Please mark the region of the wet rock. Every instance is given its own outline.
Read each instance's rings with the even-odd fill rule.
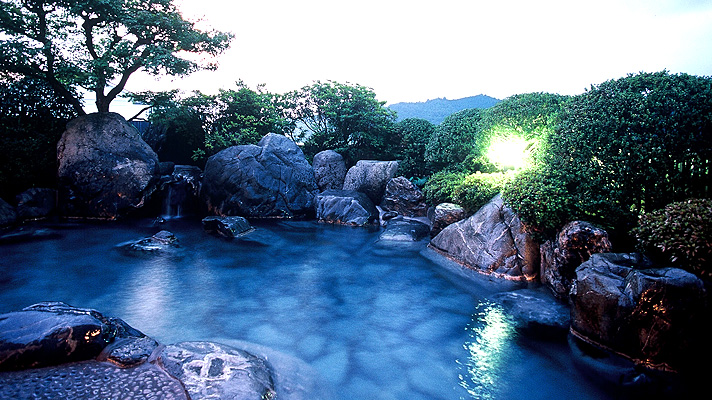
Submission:
[[[205,398],[222,399],[261,400],[276,398],[271,369],[266,361],[245,351],[216,343],[206,342],[184,342],[173,345],[168,345],[160,356],[161,362],[166,370],[181,381],[192,399],[200,399]]]
[[[385,188],[385,192],[381,206],[385,211],[395,211],[400,215],[408,217],[419,217],[426,216],[428,208],[421,190],[410,181],[404,177],[400,176],[389,180]]]
[[[348,171],[345,178],[343,188],[345,190],[353,190],[365,193],[371,199],[374,204],[380,204],[383,198],[386,186],[390,179],[395,177],[398,167],[398,161],[386,161],[360,160],[352,167]]]
[[[245,218],[237,216],[223,217],[211,216],[203,219],[202,221],[203,229],[210,233],[216,233],[228,238],[232,238],[242,236],[255,230],[254,229]]]
[[[577,268],[570,294],[572,333],[584,340],[612,350],[651,367],[669,370],[681,370],[696,364],[709,354],[708,343],[710,332],[709,309],[703,282],[691,273],[675,268],[653,268],[649,260],[638,254],[597,253]]]
[[[119,338],[146,337],[141,333],[119,319],[106,317],[94,310],[73,307],[61,302],[37,303],[20,311],[0,315],[0,371],[16,370],[49,366],[76,361],[95,359],[108,344]]]
[[[332,150],[325,150],[318,153],[314,156],[312,165],[314,170],[315,178],[318,187],[320,191],[331,190],[342,190],[347,170],[345,164],[343,157],[338,153]]]
[[[202,171],[199,167],[187,165],[174,165],[170,174],[162,176],[159,183],[157,192],[152,196],[159,199],[160,207],[159,211],[164,218],[188,216],[198,214],[201,210],[200,192]]]
[[[169,253],[173,252],[180,247],[178,238],[172,233],[165,230],[163,230],[150,237],[128,242],[119,245],[117,246],[127,251],[141,254],[146,253],[156,254],[163,253]]]
[[[535,337],[545,339],[564,339],[568,333],[570,322],[570,312],[568,307],[557,300],[546,291],[531,289],[523,289],[495,294],[492,299],[502,305],[513,319],[518,330]]]
[[[454,260],[478,271],[507,279],[523,281],[535,279],[538,273],[539,265],[539,247],[532,237],[526,232],[518,216],[508,207],[504,205],[502,198],[498,195],[471,217],[450,225],[441,231],[430,243],[431,248]]]
[[[53,213],[56,207],[56,190],[48,188],[31,188],[18,195],[16,198],[17,206],[17,214],[19,219],[34,219],[47,217]]]
[[[461,206],[450,203],[440,203],[433,210],[433,214],[431,220],[432,222],[431,237],[435,237],[446,227],[456,222],[463,220],[466,216],[465,210]]]
[[[369,198],[364,194],[360,192],[343,190],[335,190],[331,189],[323,192],[317,195],[315,201],[316,216],[319,221],[333,223],[362,226],[374,222],[378,215],[378,211]]]
[[[563,228],[554,241],[548,241],[541,246],[541,267],[540,278],[542,283],[547,286],[558,299],[568,299],[571,283],[575,277],[576,268],[582,263],[588,260],[592,254],[597,253],[610,252],[612,247],[606,231],[583,221],[574,221],[569,223]]]
[[[0,227],[8,226],[14,224],[17,219],[17,214],[15,208],[2,199],[0,197]]]
[[[380,240],[395,241],[405,241],[407,242],[418,241],[428,236],[430,228],[427,224],[416,220],[399,216],[388,220],[384,232],[379,236]]]
[[[158,156],[141,138],[137,130],[118,114],[112,113],[95,113],[76,118],[67,124],[67,128],[57,145],[58,163],[58,209],[63,215],[76,217],[115,218],[142,207],[154,189],[159,177]]]
[[[223,216],[266,217],[289,217],[313,215],[314,209],[314,197],[318,191],[312,167],[306,160],[300,148],[290,139],[282,135],[268,134],[256,145],[233,146],[210,157],[205,166],[201,195],[205,202],[210,213]]]
[[[131,337],[127,338],[121,338],[108,345],[97,358],[100,361],[109,361],[122,368],[134,367],[148,361],[159,346],[158,342],[149,337]]]

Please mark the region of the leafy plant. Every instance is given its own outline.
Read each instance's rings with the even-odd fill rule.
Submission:
[[[639,249],[646,252],[654,258],[660,259],[708,278],[712,277],[712,199],[690,199],[685,201],[669,203],[665,208],[646,213],[641,215],[637,227],[632,230],[638,241]]]
[[[437,204],[445,202],[455,203],[460,205],[469,213],[475,212],[502,191],[512,177],[511,173],[478,173],[454,172],[445,170],[434,174],[427,182],[423,190],[425,197],[430,204]]]
[[[415,118],[409,118],[395,123],[395,135],[401,138],[401,142],[398,150],[400,160],[398,174],[409,177],[424,177],[429,174],[425,162],[425,155],[426,147],[435,130],[435,126],[426,120]]]

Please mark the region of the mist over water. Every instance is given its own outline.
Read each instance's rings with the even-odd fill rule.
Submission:
[[[14,311],[41,301],[63,301],[73,306],[91,308],[121,319],[164,344],[197,340],[247,344],[253,352],[264,350],[276,369],[289,368],[276,354],[303,361],[301,373],[314,373],[307,379],[277,375],[278,384],[307,394],[292,398],[367,399],[605,399],[611,397],[588,381],[573,366],[566,343],[537,341],[518,335],[503,308],[487,298],[504,288],[476,275],[467,277],[430,260],[424,242],[403,244],[378,241],[379,229],[345,227],[295,221],[253,223],[257,229],[243,238],[228,240],[203,233],[199,220],[173,219],[157,227],[146,221],[100,224],[80,224],[58,230],[58,236],[39,241],[0,245],[0,312]],[[120,243],[153,235],[163,228],[174,233],[182,244],[178,252],[161,255],[132,255],[115,247]]]

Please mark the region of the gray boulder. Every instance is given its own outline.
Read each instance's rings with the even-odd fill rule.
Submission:
[[[232,238],[242,236],[255,230],[254,229],[245,218],[238,216],[230,216],[226,217],[214,216],[203,218],[202,225],[204,230],[210,233],[215,233],[228,238]]]
[[[208,342],[184,342],[167,346],[160,356],[161,362],[168,373],[181,381],[192,399],[200,399],[204,398],[254,400],[275,399],[276,395],[271,368],[264,359],[253,355],[248,352],[220,344]]]
[[[408,217],[422,217],[427,215],[428,207],[422,192],[417,186],[404,177],[400,176],[389,180],[386,186],[384,196],[380,206],[387,211],[394,211],[401,215]]]
[[[430,246],[442,254],[456,261],[481,272],[512,280],[525,281],[536,279],[539,268],[539,247],[532,237],[526,231],[518,216],[508,207],[504,205],[502,197],[498,195],[471,217],[448,226],[430,241]]]
[[[387,183],[395,176],[398,168],[398,161],[386,161],[360,160],[352,167],[348,171],[345,178],[343,188],[345,190],[351,190],[363,192],[371,199],[374,204],[380,204],[384,194]]]
[[[378,216],[378,211],[369,198],[364,194],[360,192],[343,190],[326,190],[316,196],[315,203],[316,217],[319,221],[323,222],[362,226],[373,223]]]
[[[342,189],[347,170],[343,157],[338,153],[332,150],[325,150],[318,153],[314,156],[312,165],[314,170],[315,178],[318,187],[320,191],[330,190],[331,189],[338,190]]]
[[[106,317],[94,310],[73,307],[61,302],[47,302],[33,305],[22,310],[0,315],[0,371],[4,371],[43,367],[77,361],[95,359],[102,353],[108,344],[120,339],[132,340],[146,337],[120,319]],[[130,364],[135,364],[137,360],[131,360]]]
[[[8,226],[15,223],[17,219],[17,214],[15,208],[5,201],[0,198],[0,227]]]
[[[417,220],[400,216],[387,220],[385,229],[381,234],[379,238],[380,240],[408,242],[417,241],[425,238],[429,235],[430,227],[426,224]]]
[[[568,307],[557,300],[546,291],[531,289],[522,289],[495,294],[492,299],[501,305],[512,318],[516,328],[526,334],[548,340],[554,339],[558,340],[565,338],[569,331],[570,319],[570,312]]]
[[[583,221],[574,221],[565,225],[554,241],[547,241],[541,247],[541,270],[540,274],[541,282],[551,290],[555,297],[559,299],[568,299],[571,283],[575,277],[577,267],[582,263],[588,260],[593,253],[611,252],[612,246],[606,231]]]
[[[125,121],[123,117],[114,113],[94,113],[74,119],[67,124],[66,130],[57,144],[58,164],[58,208],[62,214],[68,216],[106,218],[112,219],[143,206],[154,189],[159,176],[159,164],[157,155],[141,138],[137,130]]]
[[[572,332],[576,337],[614,351],[646,366],[663,370],[680,371],[706,361],[710,330],[709,312],[704,283],[691,273],[675,268],[653,268],[649,260],[638,254],[597,253],[577,268],[570,294]]]
[[[53,213],[56,207],[56,190],[48,188],[31,188],[16,196],[18,218],[23,219],[33,219],[46,217]]]
[[[433,210],[431,221],[432,222],[431,237],[435,237],[446,227],[456,222],[463,220],[466,216],[465,209],[456,204],[450,203],[440,203]]]
[[[312,167],[306,160],[300,148],[286,136],[269,133],[256,145],[244,145],[230,147],[210,157],[206,163],[201,191],[201,196],[205,202],[210,213],[223,216],[239,216],[256,218],[277,217],[290,217],[310,215],[314,212],[314,197],[318,191]]]

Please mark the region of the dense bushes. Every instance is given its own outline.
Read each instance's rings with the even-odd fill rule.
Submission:
[[[437,204],[445,202],[452,202],[460,205],[469,213],[474,213],[501,191],[512,176],[512,173],[483,173],[453,172],[445,170],[434,174],[430,178],[427,182],[423,190],[426,200],[431,204]]]
[[[399,174],[408,177],[416,177],[421,178],[429,175],[429,170],[424,162],[425,156],[426,148],[435,131],[435,126],[425,119],[409,118],[395,124],[395,136],[400,138],[400,144],[398,149],[399,169]]]
[[[712,279],[712,199],[691,199],[686,201],[672,203],[661,209],[640,215],[638,226],[632,231],[638,240],[640,250],[645,251],[648,255],[661,261],[665,264],[669,263]]]

